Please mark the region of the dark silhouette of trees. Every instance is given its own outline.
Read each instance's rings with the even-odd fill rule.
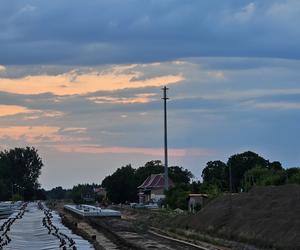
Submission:
[[[274,185],[282,185],[286,183],[286,175],[284,169],[257,166],[247,171],[244,175],[243,186],[245,191],[248,191],[252,186],[257,185],[261,186]]]
[[[300,184],[300,168],[298,168],[298,171],[293,174],[288,178],[287,182],[293,184]]]
[[[296,183],[300,184],[300,168],[297,168],[293,167],[295,168],[290,168],[286,170],[286,174],[287,182],[290,183]]]
[[[191,179],[194,177],[192,173],[188,170],[183,168],[184,167],[175,166],[171,166],[168,171],[170,179],[176,184],[186,184],[190,183]]]
[[[156,160],[148,162],[143,166],[137,169],[135,169],[130,165],[117,169],[112,175],[106,177],[102,182],[102,186],[106,188],[108,197],[112,202],[119,203],[137,201],[138,197],[138,192],[137,187],[143,183],[143,182],[149,175],[163,173],[164,171],[161,161]],[[175,184],[185,184],[189,183],[191,178],[193,177],[192,173],[188,170],[177,166],[169,167],[169,176]]]
[[[209,161],[206,166],[203,170],[202,173],[203,183],[208,186],[209,185],[215,185],[218,190],[223,191],[227,191],[228,189],[228,177],[227,166],[224,162],[217,160],[219,161]]]
[[[0,185],[1,189],[0,194],[0,200],[6,200],[10,198],[15,194],[22,196],[25,200],[29,200],[34,199],[40,186],[38,182],[38,178],[41,173],[41,169],[43,165],[42,160],[38,154],[38,151],[34,148],[27,147],[25,148],[16,148],[0,152]]]
[[[69,192],[70,194],[70,191],[65,189],[64,189],[60,186],[58,187],[56,187],[48,191],[47,192],[47,199],[56,200],[58,200],[70,198]],[[69,194],[69,197],[68,196]]]
[[[130,164],[126,166],[118,169],[111,175],[105,178],[102,183],[102,186],[106,188],[107,192],[107,195],[110,201],[117,203],[123,203],[131,201],[135,201],[137,198],[137,189],[138,183],[136,178],[135,177],[135,168],[134,170]]]
[[[229,167],[231,167],[232,179],[233,192],[248,191],[252,186],[257,185],[263,186],[270,185],[282,185],[288,183],[296,183],[300,184],[300,169],[296,168],[284,169],[279,161],[270,162],[256,153],[249,151],[241,153],[230,156],[226,164],[221,161],[209,161],[203,170],[202,173],[203,182],[200,187],[200,191],[210,193],[214,195],[225,191],[229,191]]]
[[[267,168],[269,162],[262,157],[255,153],[250,151],[248,151],[243,153],[234,155],[229,158],[227,164],[228,167],[231,167],[232,179],[232,185],[233,191],[238,192],[242,187],[242,183],[244,176],[245,173],[249,170],[255,167],[259,166],[263,168]]]
[[[155,161],[150,161],[145,164],[146,165],[141,167],[137,168],[135,173],[136,179],[139,184],[140,185],[149,175],[153,174],[157,174],[164,173],[164,166],[163,166],[161,161],[159,160],[153,160]],[[176,184],[180,184],[185,183],[185,184],[189,183],[192,178],[193,178],[193,174],[188,170],[178,166],[172,166],[168,168],[168,174],[170,178]]]
[[[187,201],[189,193],[191,193],[190,190],[190,185],[184,184],[180,184],[171,189],[166,192],[166,204],[168,204],[170,208],[174,209],[179,208],[185,210],[187,210],[188,206],[188,202]]]

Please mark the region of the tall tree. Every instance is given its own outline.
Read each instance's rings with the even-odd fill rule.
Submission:
[[[137,186],[138,186],[137,182],[135,178],[135,169],[132,168],[131,165],[127,165],[127,166],[117,169],[112,175],[105,178],[102,183],[102,186],[106,188],[108,197],[112,202],[119,203],[123,203],[127,201],[128,202],[137,200]]]
[[[286,170],[286,174],[287,182],[288,183],[300,184],[300,168],[290,168]]]
[[[269,164],[269,161],[267,160],[255,153],[250,151],[245,152],[240,154],[236,154],[232,156],[228,159],[227,166],[228,168],[231,167],[232,179],[232,183],[233,191],[237,192],[241,189],[243,180],[244,178],[244,174],[249,170],[256,167],[267,168],[268,168]],[[227,168],[227,172],[228,174],[228,170]]]
[[[41,169],[43,165],[42,160],[38,154],[38,151],[34,148],[27,147],[25,148],[17,148],[4,151],[0,153],[0,170],[2,181],[8,190],[10,190],[10,197],[15,193],[23,194],[25,200],[29,200],[34,198],[36,192],[40,186],[38,182],[38,178],[41,173]]]
[[[176,184],[186,184],[190,183],[191,179],[194,177],[192,173],[187,169],[182,168],[184,167],[175,166],[171,166],[170,168],[169,166],[169,176],[172,181]]]
[[[218,160],[216,161],[211,161],[207,162],[206,166],[203,170],[202,173],[203,183],[207,186],[211,185],[215,185],[220,191],[224,191],[228,190],[228,175],[226,170],[227,166],[224,162]]]

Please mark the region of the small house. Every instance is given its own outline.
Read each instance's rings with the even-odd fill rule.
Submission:
[[[165,198],[164,191],[164,182],[165,184],[164,178],[164,174],[153,174],[149,176],[148,176],[144,182],[138,187],[139,193],[139,203],[148,203],[151,201],[157,202],[158,201]],[[175,187],[173,182],[169,177],[168,182],[169,188]]]
[[[188,201],[188,206],[189,212],[191,212],[193,213],[199,209],[203,208],[206,204],[208,200],[208,195],[206,194],[189,194]]]
[[[101,187],[96,187],[98,188],[94,188],[94,192],[96,196],[101,196],[105,198],[106,198],[107,194],[107,192],[105,188]]]

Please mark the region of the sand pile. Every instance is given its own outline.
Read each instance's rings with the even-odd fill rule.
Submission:
[[[236,240],[242,240],[250,243],[254,243],[263,246],[273,246],[279,249],[300,249],[300,185],[285,185],[283,186],[254,187],[249,193],[236,194],[232,195],[232,207],[230,210],[230,199],[229,195],[225,195],[216,199],[206,206],[202,211],[195,215],[183,216],[179,216],[175,219],[173,218],[171,223],[176,226],[197,230],[203,232],[209,232],[217,235]]]

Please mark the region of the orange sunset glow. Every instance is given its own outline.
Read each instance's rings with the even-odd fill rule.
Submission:
[[[25,107],[14,105],[0,105],[0,116],[9,116],[18,114],[23,113],[31,113],[35,111],[33,110],[31,110]]]
[[[46,75],[42,75],[28,76],[21,78],[14,79],[0,78],[0,91],[18,94],[38,94],[50,92],[58,96],[82,94],[99,91],[110,91],[129,88],[150,87],[155,87],[162,86],[166,84],[172,84],[180,82],[184,79],[181,75],[170,75],[155,77],[144,80],[133,80],[140,75],[136,73],[125,74],[125,73],[116,74],[112,73],[104,73],[92,72],[84,74],[76,74],[73,72],[69,72],[64,74],[54,76]]]

